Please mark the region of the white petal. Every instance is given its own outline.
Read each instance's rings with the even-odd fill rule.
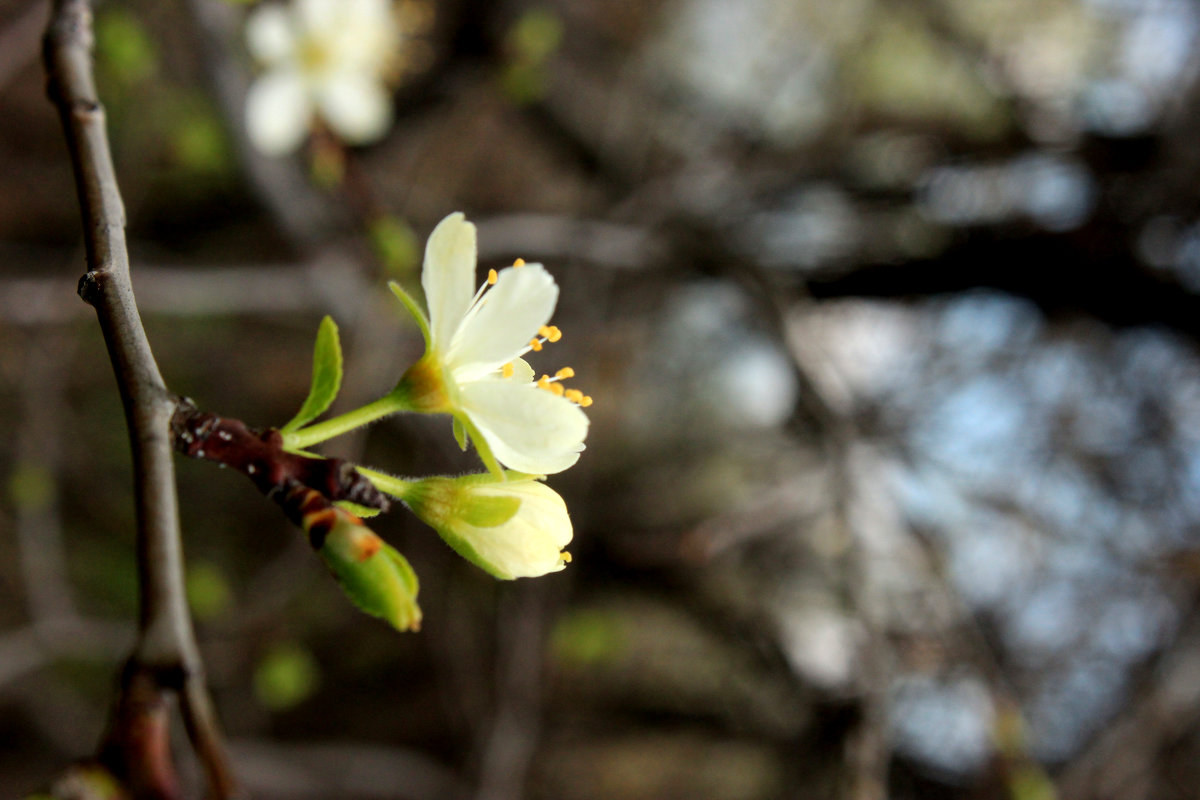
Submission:
[[[494,528],[471,528],[470,542],[478,554],[490,563],[495,569],[511,578],[534,577],[563,569],[564,563],[560,555],[562,548],[570,542],[573,536],[572,525],[565,504],[559,494],[535,480],[476,489],[482,496],[516,496],[522,501],[517,513],[510,521]]]
[[[517,358],[512,361],[513,368],[513,375],[507,379],[515,383],[520,383],[524,384],[532,382],[535,378],[535,373],[532,367],[528,362],[521,358]]]
[[[540,264],[529,264],[518,268],[506,268],[499,273],[498,281],[486,294],[481,308],[459,328],[446,355],[447,362],[459,380],[468,380],[481,371],[487,371],[513,359],[551,318],[558,298],[559,290],[554,280]]]
[[[246,23],[246,41],[248,50],[254,58],[265,64],[274,64],[293,58],[296,52],[296,36],[293,24],[293,17],[286,8],[280,5],[264,5],[256,8],[248,17]]]
[[[522,358],[514,358],[509,362],[513,368],[513,374],[505,379],[500,369],[493,369],[471,378],[467,383],[492,380],[502,380],[513,383],[527,385],[535,381],[536,375],[531,365]]]
[[[578,406],[562,398],[532,386],[503,381],[481,381],[460,386],[460,397],[463,410],[485,438],[496,458],[506,467],[523,472],[537,475],[557,473],[573,465],[578,459],[588,427],[588,418]]]
[[[322,32],[326,32],[337,25],[345,12],[343,4],[345,0],[293,0],[293,6],[299,21],[305,31],[319,36]]]
[[[573,537],[573,532],[566,504],[560,495],[548,486],[536,480],[512,482],[479,488],[482,493],[493,492],[499,495],[516,496],[522,501],[516,517],[536,530],[543,531],[548,539],[552,540],[557,550],[569,544]]]
[[[476,240],[475,226],[467,221],[460,211],[449,215],[438,224],[428,239],[422,275],[422,286],[425,293],[431,322],[431,331],[434,348],[444,348],[449,345],[457,328],[471,303],[475,290]]]
[[[300,73],[292,70],[276,69],[261,75],[250,87],[246,101],[246,116],[247,132],[252,143],[265,154],[272,156],[285,155],[295,150],[307,134],[312,116],[312,108]]]
[[[361,144],[377,140],[386,133],[391,123],[393,110],[390,95],[382,84],[368,73],[358,72],[344,72],[322,83],[317,96],[317,103],[323,118],[344,141],[351,144]]]

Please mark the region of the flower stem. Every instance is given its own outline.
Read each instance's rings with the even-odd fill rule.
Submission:
[[[301,450],[356,429],[393,413],[407,409],[405,405],[393,392],[380,399],[354,410],[314,425],[295,431],[282,433],[285,450]]]
[[[359,466],[356,469],[381,491],[404,501],[414,483],[413,482],[371,469]]]

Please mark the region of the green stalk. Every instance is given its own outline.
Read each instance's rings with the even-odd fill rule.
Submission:
[[[413,485],[413,481],[408,481],[373,469],[357,466],[357,471],[369,479],[378,489],[399,499],[404,500]]]
[[[396,412],[406,410],[406,405],[393,394],[389,393],[380,399],[354,410],[314,425],[295,431],[282,433],[284,448],[291,451],[302,450],[371,423],[381,418]]]

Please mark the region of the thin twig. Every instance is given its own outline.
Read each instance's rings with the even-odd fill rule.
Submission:
[[[103,755],[117,774],[131,784],[138,796],[167,798],[179,795],[169,763],[168,726],[161,720],[170,691],[179,691],[186,700],[181,709],[208,778],[211,794],[219,799],[234,796],[235,788],[219,736],[208,708],[202,668],[186,603],[170,421],[177,402],[167,390],[152,354],[133,296],[124,231],[124,212],[106,133],[104,112],[97,99],[92,68],[92,12],[87,0],[55,0],[44,44],[49,96],[60,114],[72,160],[83,221],[88,271],[80,281],[79,294],[96,309],[122,398],[131,441],[135,481],[140,598],[139,639],[126,667]]]

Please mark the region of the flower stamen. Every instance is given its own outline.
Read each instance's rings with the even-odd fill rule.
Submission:
[[[544,373],[536,383],[536,387],[550,392],[584,408],[591,406],[594,401],[591,397],[576,389],[567,389],[559,382],[575,376],[575,370],[568,366],[560,369],[556,372],[554,378]]]

